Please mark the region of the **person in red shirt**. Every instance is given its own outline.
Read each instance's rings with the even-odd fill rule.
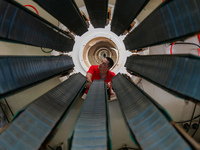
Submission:
[[[99,65],[92,65],[89,69],[86,75],[87,79],[87,86],[89,87],[94,80],[104,80],[107,84],[108,82],[108,85],[110,89],[110,94],[113,95],[114,93],[111,86],[112,77],[116,76],[115,75],[115,73],[110,71],[110,69],[114,64],[113,60],[109,57],[107,57],[103,59]],[[86,92],[87,94],[88,90],[88,88]]]

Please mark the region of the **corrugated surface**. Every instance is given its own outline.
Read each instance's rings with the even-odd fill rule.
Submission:
[[[88,31],[87,27],[88,27],[77,6],[74,0],[50,0],[46,1],[42,0],[33,0],[37,3],[53,16],[66,26],[71,31],[72,31],[76,34],[81,36],[83,34]]]
[[[184,37],[187,37],[192,35],[195,34],[200,31],[200,16],[199,18],[200,10],[200,0],[169,0],[165,2],[164,1],[163,5],[158,8],[152,13],[143,21],[141,22],[139,26],[135,29],[128,35],[126,37],[124,40],[125,45],[127,50],[132,50],[142,48],[149,46],[154,45],[171,42]]]
[[[108,142],[107,133],[108,129],[107,128],[107,120],[106,107],[105,88],[104,81],[102,80],[94,80],[94,81],[90,87],[89,91],[86,98],[79,116],[75,125],[73,138],[72,145],[72,150],[100,150],[106,150],[107,148],[107,140]]]
[[[132,56],[128,58],[125,67],[132,72],[144,78],[157,85],[158,85],[166,90],[178,95],[182,97],[187,99],[190,98],[200,101],[200,93],[198,89],[200,89],[200,83],[199,85],[200,79],[199,80],[200,74],[200,58],[196,56],[188,55],[165,55],[161,56],[157,55],[153,55],[149,56]]]
[[[73,40],[68,37],[66,37],[55,31],[41,21],[26,12],[18,7],[13,5],[8,2],[0,0],[0,38],[4,40],[12,41],[31,45],[43,47],[63,51],[72,51],[73,46],[74,44],[74,40]]]
[[[127,1],[121,0],[116,0],[116,3],[114,8],[114,12],[111,24],[111,31],[118,35],[118,36],[122,34],[128,29],[130,25],[134,20],[140,12],[145,6],[149,1],[150,0],[125,0]]]
[[[108,0],[84,0],[89,16],[91,24],[95,27],[93,28],[104,28],[106,24],[107,18],[108,2]]]
[[[122,75],[118,74],[117,76],[113,78],[112,84],[115,92],[120,103],[121,108],[129,128],[133,135],[134,135],[140,146],[144,150],[173,150],[178,149],[185,150],[189,150],[191,149],[187,143],[183,139],[171,125],[166,118],[152,102],[137,86],[132,83]]]
[[[67,80],[51,90],[40,97],[31,103],[26,110],[19,115],[6,130],[0,136],[0,149],[3,150],[38,150],[38,149],[45,139],[63,116],[69,108],[84,84],[86,79],[82,74],[77,74],[72,76]]]
[[[12,93],[23,88],[30,86],[36,83],[44,80],[59,74],[66,72],[74,67],[74,65],[71,57],[67,56],[27,56],[29,57],[23,56],[11,56],[9,57],[5,56],[1,56],[0,59],[0,97],[2,97]]]

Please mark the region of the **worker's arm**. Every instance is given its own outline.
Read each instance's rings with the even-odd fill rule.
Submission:
[[[110,95],[114,95],[115,93],[112,88],[112,85],[110,81],[108,84]]]
[[[86,76],[87,80],[87,86],[90,86],[92,82],[92,74],[88,72],[87,72]]]

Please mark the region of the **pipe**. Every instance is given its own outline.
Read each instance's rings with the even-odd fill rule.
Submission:
[[[200,45],[199,45],[195,43],[184,42],[182,43],[175,43],[175,45],[178,44],[182,44],[191,45],[198,46],[196,47],[200,48]]]
[[[195,135],[199,128],[200,123],[200,119],[199,117],[198,126],[197,128],[192,135],[192,137]]]
[[[176,44],[182,44],[193,45],[198,47],[198,56],[200,56],[200,45],[193,43],[184,42],[182,43],[177,43],[177,41],[173,43],[172,44],[170,50],[171,56],[173,54],[172,51],[173,46]],[[198,37],[200,38],[200,36]],[[199,39],[199,40],[200,40],[200,39]]]
[[[190,121],[191,120],[186,120],[184,121],[175,121],[175,123],[185,123]],[[194,120],[200,117],[200,115],[196,115],[198,116],[195,116],[192,120]]]
[[[173,54],[172,51],[173,45],[178,41],[175,41],[171,46],[170,50],[171,56]]]
[[[197,35],[199,42],[200,44],[200,34]]]
[[[34,7],[35,6],[30,5],[24,5],[24,7],[30,7],[34,9],[36,12],[38,16],[39,14],[38,10]]]
[[[191,126],[191,125],[193,118],[196,108],[197,104],[195,104],[191,118],[189,125],[189,127],[186,132],[188,132]]]
[[[197,35],[199,42],[200,45],[200,34]],[[200,56],[200,48],[198,48],[198,56]]]

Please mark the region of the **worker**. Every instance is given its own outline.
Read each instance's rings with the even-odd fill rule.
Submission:
[[[108,94],[112,95],[115,93],[113,92],[111,84],[112,78],[113,77],[115,76],[115,73],[110,71],[110,70],[112,67],[114,63],[112,59],[110,57],[106,57],[104,58],[103,58],[99,65],[92,65],[89,69],[86,75],[87,79],[87,85],[88,89],[89,87],[94,80],[103,80],[107,83],[110,90],[110,93]],[[88,90],[87,88],[86,92],[87,94]]]

